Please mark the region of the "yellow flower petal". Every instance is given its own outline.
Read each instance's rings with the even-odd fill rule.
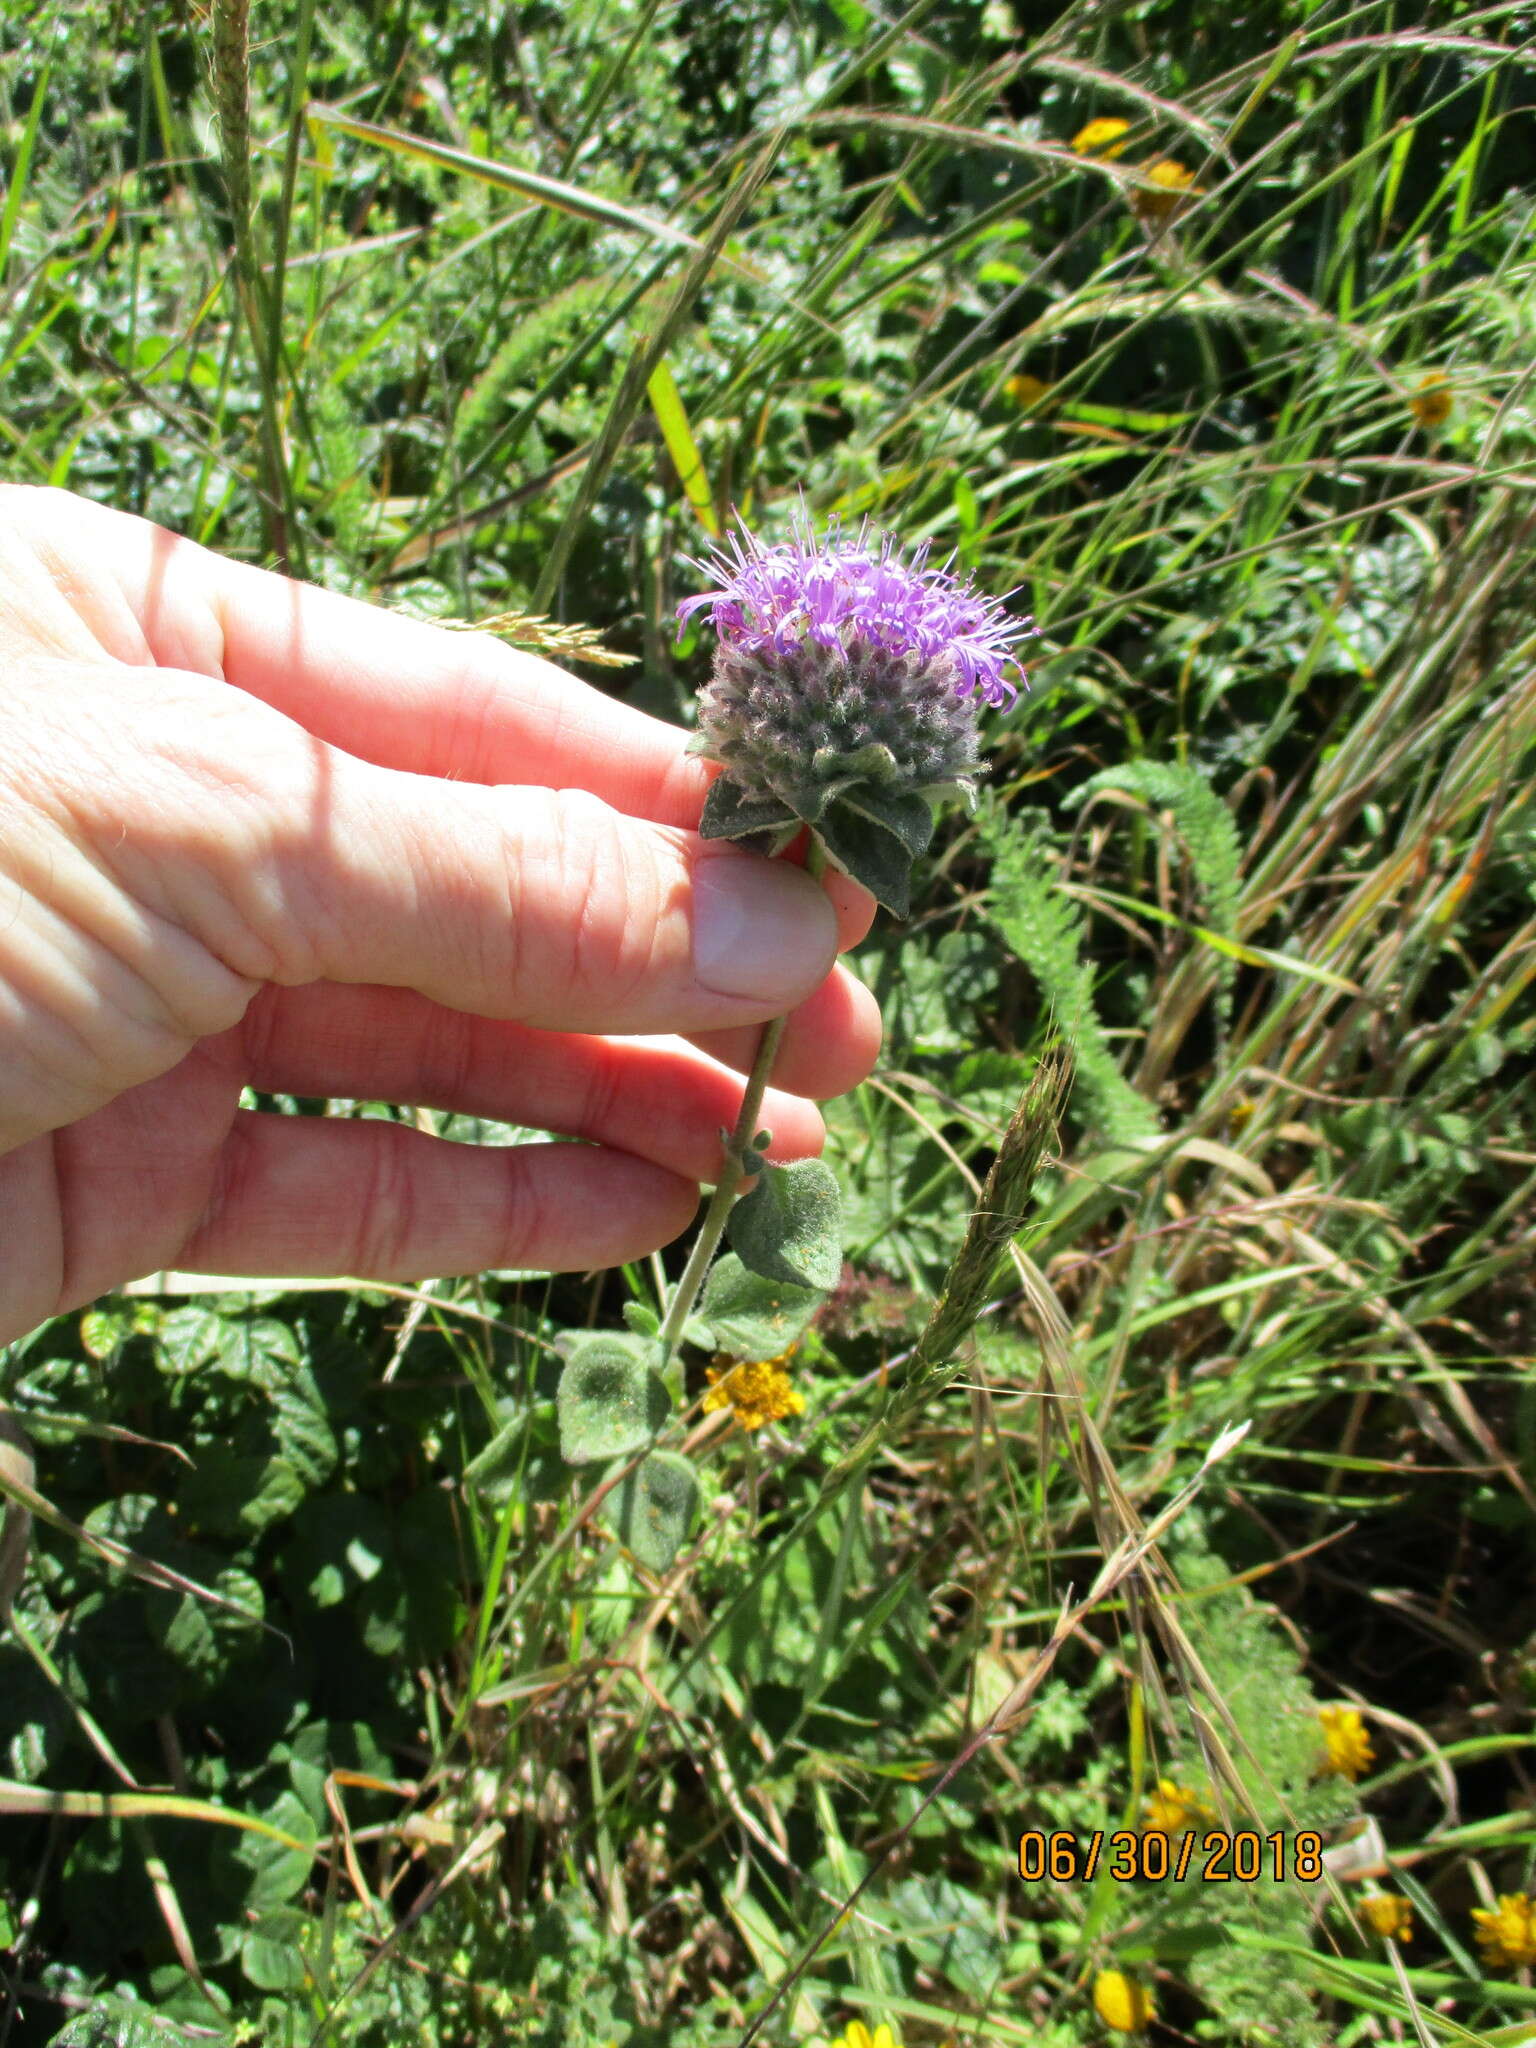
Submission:
[[[1146,1831],[1176,1835],[1212,1823],[1216,1817],[1214,1810],[1201,1794],[1168,1778],[1159,1778],[1154,1792],[1147,1797],[1143,1825]]]
[[[1125,145],[1118,140],[1129,132],[1130,122],[1117,117],[1100,117],[1089,122],[1073,137],[1069,146],[1074,152],[1088,156],[1111,160],[1122,154]]]
[[[1409,402],[1410,413],[1418,424],[1427,428],[1434,428],[1444,423],[1453,409],[1453,398],[1448,378],[1444,372],[1432,371],[1422,378]]]
[[[1536,1905],[1528,1894],[1499,1894],[1496,1909],[1472,1909],[1471,1917],[1475,1924],[1475,1939],[1485,1963],[1493,1967],[1521,1967],[1536,1964]]]
[[[1155,2003],[1151,1991],[1134,1978],[1117,1970],[1105,1970],[1096,1975],[1093,1990],[1093,2003],[1098,2016],[1110,2030],[1127,2033],[1142,2032],[1155,2015]]]
[[[1405,1896],[1384,1892],[1367,1895],[1360,1900],[1360,1914],[1375,1934],[1383,1938],[1409,1942],[1413,1937],[1412,1904]]]
[[[783,1361],[790,1355],[787,1351],[780,1358],[732,1365],[723,1358],[706,1370],[710,1386],[701,1403],[706,1413],[730,1407],[739,1427],[750,1431],[803,1412],[806,1403],[785,1371]]]
[[[1325,1757],[1320,1767],[1321,1775],[1341,1775],[1354,1782],[1369,1770],[1375,1761],[1373,1746],[1361,1714],[1354,1708],[1326,1707],[1318,1711],[1325,1744]]]
[[[1204,190],[1194,184],[1194,174],[1175,159],[1165,158],[1139,167],[1140,175],[1147,181],[1146,185],[1132,189],[1128,198],[1133,212],[1147,224],[1160,225],[1182,211],[1189,199],[1198,195]]]

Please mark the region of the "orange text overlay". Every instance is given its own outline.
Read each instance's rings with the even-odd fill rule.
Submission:
[[[1092,1882],[1102,1872],[1116,1882],[1196,1879],[1209,1884],[1299,1881],[1316,1882],[1323,1876],[1322,1837],[1314,1832],[1192,1831],[1173,1836],[1159,1830],[1096,1830],[1082,1839],[1071,1832],[1030,1830],[1019,1835],[1018,1873],[1025,1882]]]

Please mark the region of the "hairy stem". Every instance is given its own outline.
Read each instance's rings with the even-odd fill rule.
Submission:
[[[668,1371],[683,1328],[694,1307],[725,1230],[728,1215],[744,1175],[743,1156],[757,1132],[764,1097],[788,1017],[782,1015],[764,1025],[734,1129],[727,1144],[723,1166],[696,1239],[672,1297],[660,1334],[663,1350],[663,1370]],[[826,854],[813,833],[808,846],[805,865],[810,874],[818,880],[825,871]]]

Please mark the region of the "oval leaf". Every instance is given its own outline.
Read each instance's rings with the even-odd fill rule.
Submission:
[[[706,796],[698,830],[705,839],[738,839],[764,833],[794,833],[799,822],[786,806],[774,799],[754,799],[746,796],[728,775],[721,775],[711,786]]]
[[[762,1167],[754,1188],[731,1208],[728,1224],[729,1240],[745,1267],[766,1279],[829,1292],[837,1285],[842,1270],[841,1203],[837,1181],[829,1168],[819,1160],[802,1160],[786,1166]]]
[[[578,1345],[564,1369],[556,1398],[562,1455],[571,1465],[625,1456],[647,1444],[664,1424],[672,1404],[658,1373],[638,1353],[631,1340],[597,1336]]]
[[[879,902],[898,916],[906,917],[910,903],[910,872],[913,860],[926,849],[933,833],[933,815],[922,796],[877,791],[865,786],[833,803],[813,828],[834,865],[869,889]]]
[[[749,1271],[736,1253],[727,1253],[715,1263],[705,1284],[698,1313],[718,1349],[739,1362],[756,1362],[780,1356],[797,1339],[827,1297],[822,1291],[764,1277]]]
[[[609,1526],[642,1565],[658,1573],[668,1569],[685,1541],[697,1508],[699,1491],[695,1470],[686,1458],[673,1452],[652,1452],[606,1499],[602,1513]]]

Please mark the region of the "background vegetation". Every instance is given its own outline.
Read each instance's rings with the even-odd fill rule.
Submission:
[[[796,503],[928,539],[1041,622],[1031,698],[990,730],[994,767],[984,816],[947,825],[908,926],[882,928],[862,956],[890,1018],[886,1064],[832,1115],[850,1222],[844,1282],[790,1365],[806,1409],[777,1427],[711,1435],[704,1516],[677,1566],[658,1577],[617,1548],[556,1450],[553,1339],[658,1301],[661,1266],[551,1284],[496,1272],[424,1288],[134,1292],[10,1347],[3,1381],[63,1525],[39,1527],[0,1657],[2,2040],[795,2044],[882,2022],[913,2044],[1082,2044],[1135,2013],[1122,1977],[1154,1995],[1154,2041],[1511,2043],[1536,2039],[1535,1947],[1475,1941],[1471,1910],[1532,1890],[1536,1415],[1528,1242],[1533,1199],[1536,195],[1531,9],[1440,0],[1081,0],[1073,6],[575,0],[569,5],[257,0],[246,37],[193,0],[5,0],[0,90],[9,173],[0,221],[0,444],[10,478],[63,484],[233,551],[428,616],[545,613],[634,661],[590,676],[682,722],[707,652],[670,623],[698,547],[737,508],[776,532]],[[902,1373],[1053,1013],[1077,1079],[1008,1276],[977,1320],[960,1383],[903,1405]],[[1227,1884],[1020,1878],[1020,1831],[1140,1828],[1163,1780],[1227,1824],[1322,1833],[1326,1878]],[[447,1135],[510,1143],[517,1133],[377,1103],[287,1104],[294,1113],[420,1117]],[[1357,1709],[1356,1777],[1324,1774],[1323,1704]],[[1388,1944],[1360,1906],[1374,1884],[1412,1903],[1413,1938]]]

